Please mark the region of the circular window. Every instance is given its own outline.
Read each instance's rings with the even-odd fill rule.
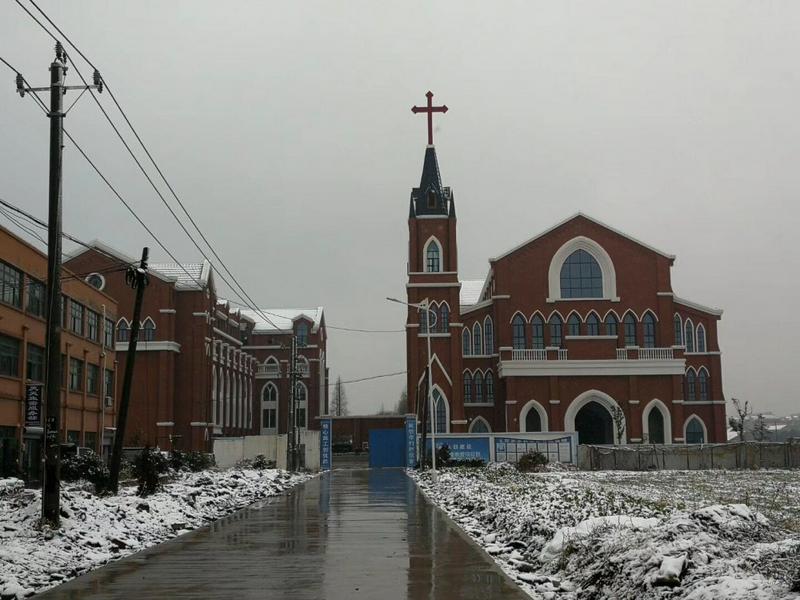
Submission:
[[[98,273],[92,273],[86,277],[85,281],[97,289],[102,291],[105,286],[105,278]]]

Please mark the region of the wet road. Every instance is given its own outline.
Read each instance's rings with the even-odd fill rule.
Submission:
[[[528,597],[514,585],[488,557],[438,509],[429,504],[402,470],[336,470],[297,487],[287,494],[248,507],[207,527],[111,564],[58,587],[40,596],[49,599],[259,598],[324,599],[523,599]]]

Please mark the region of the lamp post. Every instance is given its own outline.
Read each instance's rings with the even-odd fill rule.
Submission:
[[[435,408],[433,400],[432,387],[431,343],[431,315],[436,319],[436,312],[430,309],[430,302],[428,298],[423,299],[420,303],[410,303],[402,301],[398,299],[387,297],[386,300],[426,311],[427,365],[427,371],[428,381],[427,392],[429,408],[431,431],[432,461],[431,478],[434,485],[437,481],[435,430],[436,426],[435,417]],[[425,448],[422,448],[424,465]]]

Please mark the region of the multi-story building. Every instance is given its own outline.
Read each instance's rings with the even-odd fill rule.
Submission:
[[[43,384],[45,373],[47,255],[3,228],[0,228],[0,369],[0,446],[2,450],[1,472],[6,473],[19,468],[29,480],[38,480],[41,473],[44,397],[42,392],[40,412],[33,407],[33,414],[26,414],[26,388]],[[65,269],[62,274],[61,340],[62,366],[61,435],[65,443],[90,448],[99,453],[108,451],[112,442],[117,408],[115,385],[118,364],[114,344],[114,326],[118,313],[117,304],[113,298],[84,281],[84,275]]]
[[[427,146],[420,185],[412,190],[409,211],[408,302],[417,304],[428,298],[432,305],[431,334],[436,431],[578,431],[581,443],[615,443],[724,442],[727,434],[717,327],[722,312],[679,297],[672,290],[670,272],[675,258],[583,214],[577,214],[492,259],[486,277],[478,281],[459,281],[455,205],[452,190],[442,185],[435,148]],[[425,313],[410,308],[407,323],[408,398],[413,412],[425,398],[426,330]]]

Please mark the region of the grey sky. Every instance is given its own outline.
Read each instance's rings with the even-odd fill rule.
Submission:
[[[383,298],[404,295],[409,190],[419,179],[425,143],[425,119],[410,112],[430,88],[451,110],[437,121],[436,141],[444,183],[454,188],[458,205],[461,278],[482,278],[488,259],[579,210],[677,256],[672,285],[680,296],[725,309],[721,327],[725,394],[748,399],[760,410],[787,412],[800,409],[795,383],[800,259],[797,247],[800,141],[798,56],[800,52],[800,5],[789,2],[361,2],[61,2],[42,0],[41,4],[101,70],[203,229],[255,299],[264,306],[325,305],[329,324],[371,328],[403,328],[405,310]],[[0,196],[46,217],[48,123],[32,102],[15,96],[12,73],[4,71],[0,98]],[[67,117],[66,126],[181,260],[196,261],[198,254],[173,223],[87,96]],[[89,240],[97,237],[135,256],[146,243],[157,260],[165,259],[68,143],[64,174],[65,230]],[[331,377],[355,378],[405,369],[404,334],[370,335],[330,331]],[[53,44],[14,2],[0,4],[0,54],[38,85],[47,83]],[[396,377],[347,387],[352,413],[393,406],[405,380]]]

